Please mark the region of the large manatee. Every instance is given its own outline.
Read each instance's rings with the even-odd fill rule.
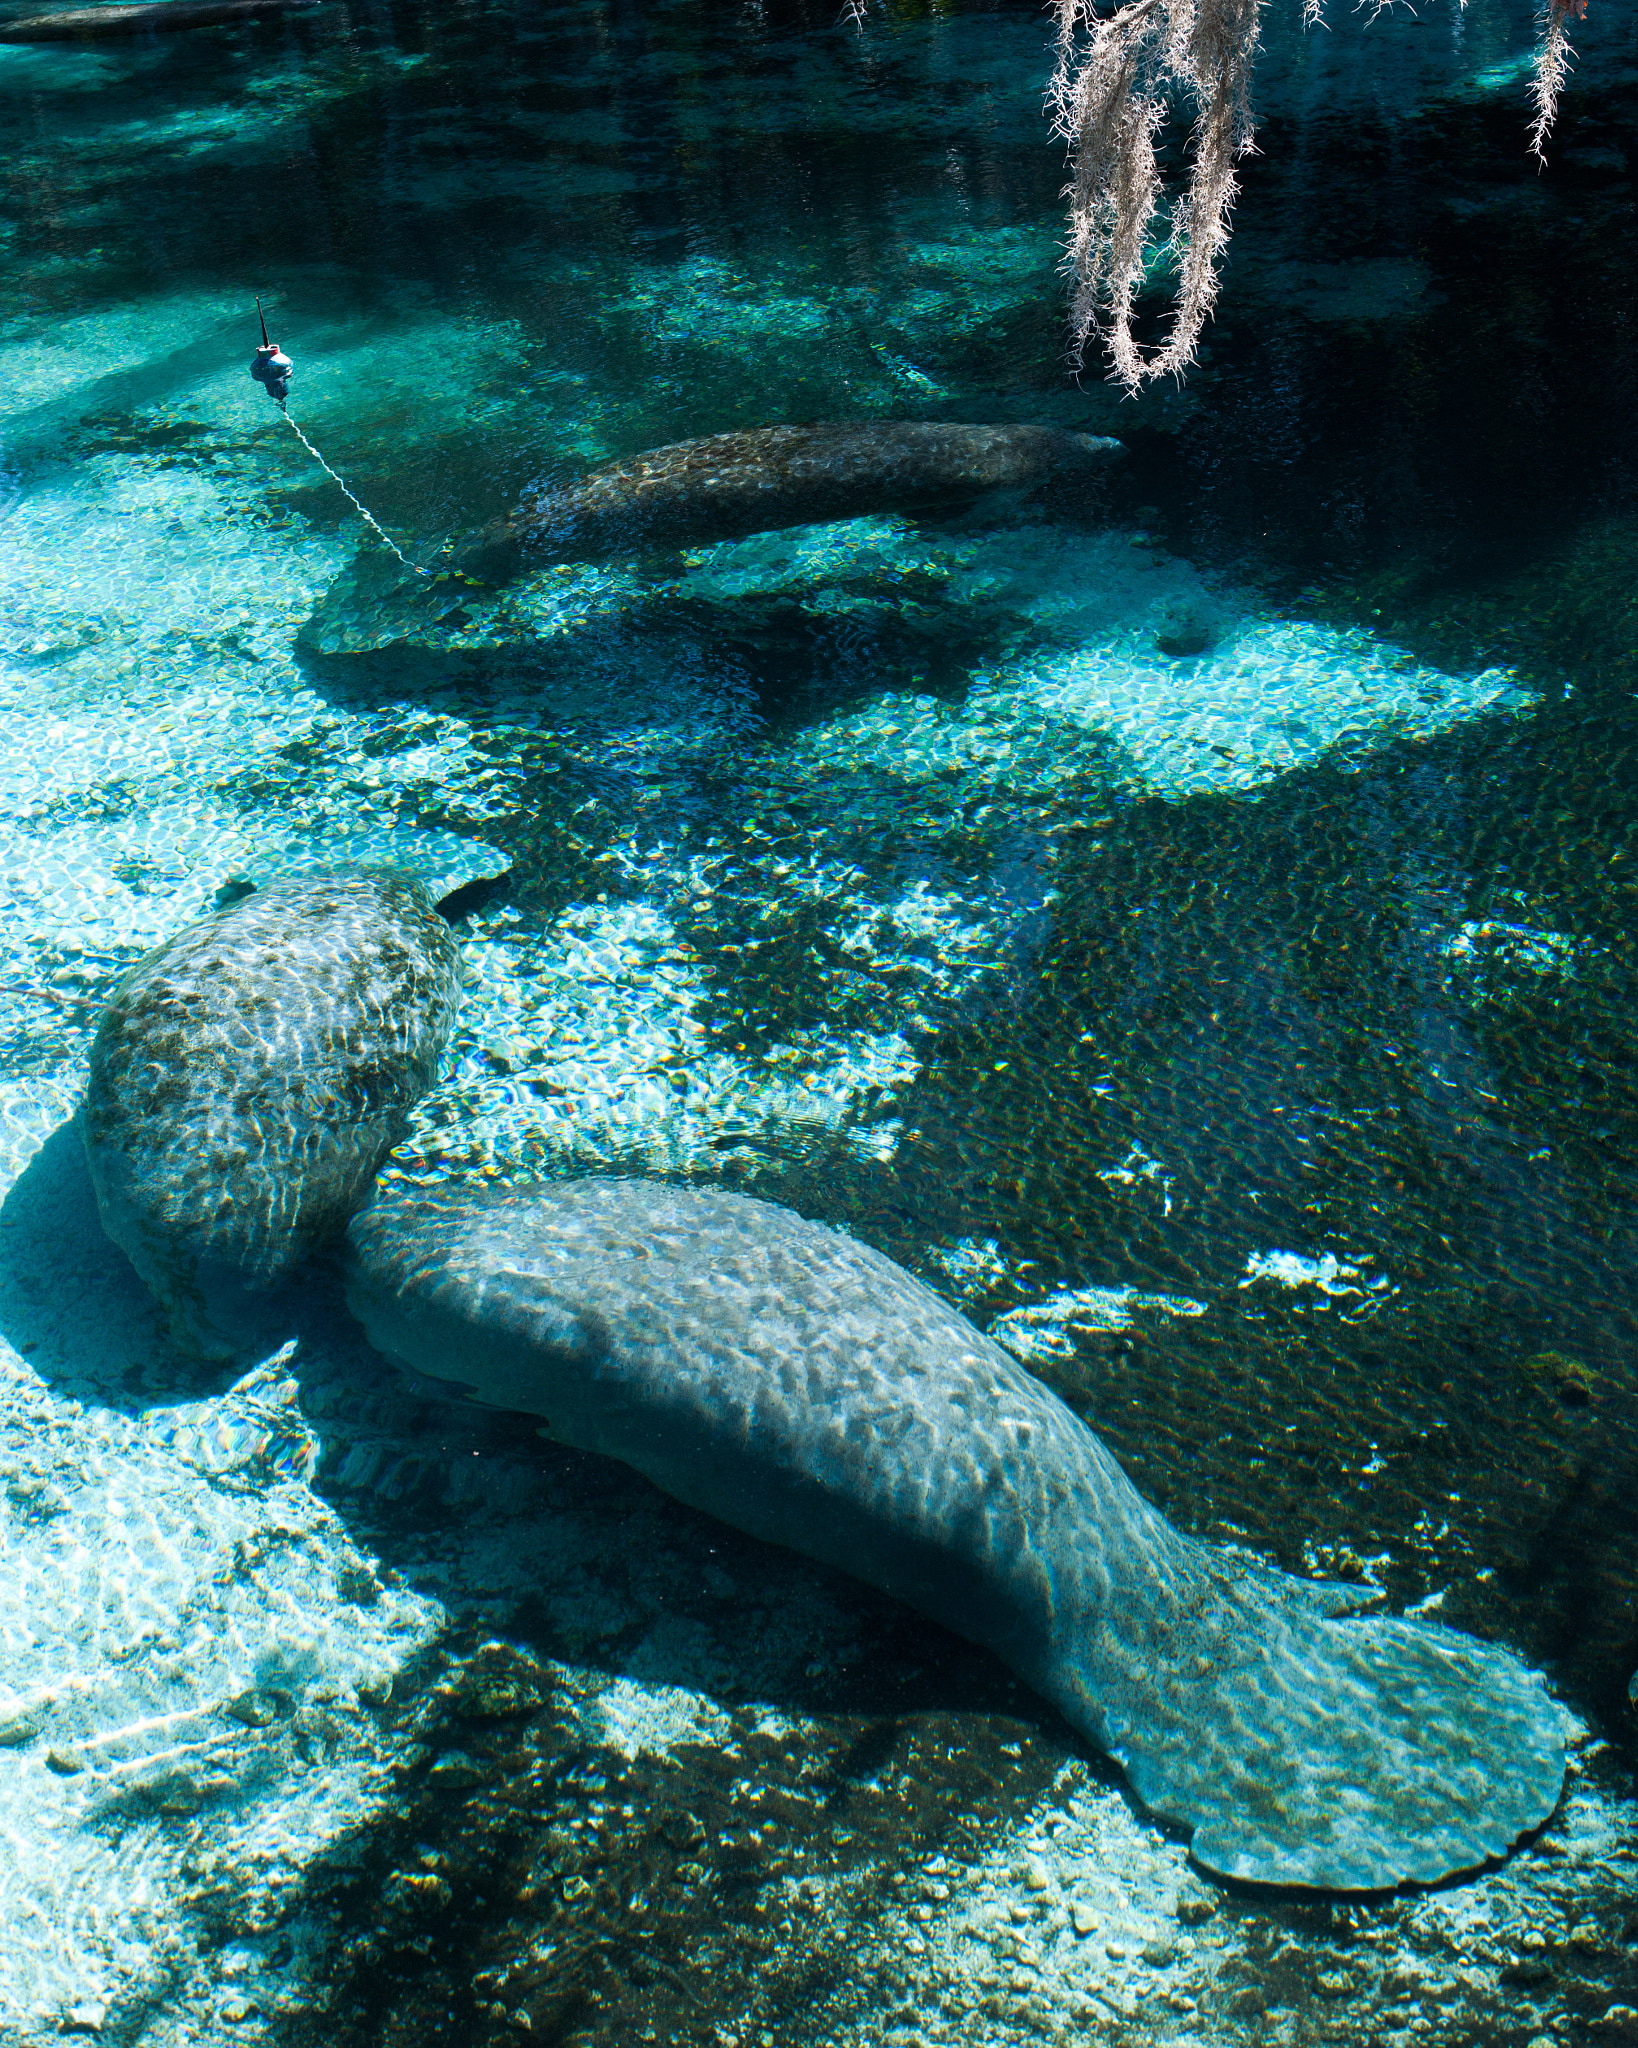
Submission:
[[[453,1028],[459,989],[459,952],[449,927],[417,880],[391,870],[310,871],[288,875],[185,928],[129,968],[110,997],[93,1042],[81,1127],[102,1222],[166,1310],[178,1342],[207,1356],[231,1356],[247,1300],[283,1277],[319,1242],[338,1233],[367,1194],[380,1163],[404,1132],[410,1107],[433,1081]]]
[[[1093,1432],[995,1343],[881,1253],[782,1209],[740,1195],[632,1181],[596,1180],[490,1193],[384,1191],[350,1225],[350,1301],[379,1350],[487,1402],[537,1414],[557,1441],[621,1459],[673,1495],[742,1529],[853,1573],[995,1651],[1120,1765],[1148,1809],[1192,1831],[1193,1856],[1211,1872],[1266,1883],[1362,1891],[1437,1881],[1500,1855],[1551,1815],[1563,1786],[1568,1717],[1508,1651],[1433,1624],[1347,1615],[1348,1593],[1256,1568],[1186,1537],[1143,1500]]]

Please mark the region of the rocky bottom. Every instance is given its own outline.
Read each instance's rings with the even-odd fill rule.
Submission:
[[[1348,1902],[1233,1894],[1192,1874],[1185,1849],[1135,1814],[1109,1773],[985,1658],[839,1585],[858,1629],[843,1670],[813,1659],[778,1709],[747,1703],[724,1711],[715,1736],[661,1747],[588,1741],[588,1705],[605,1679],[526,1644],[531,1630],[447,1642],[381,1711],[405,1757],[391,1813],[328,1856],[282,1913],[261,1906],[221,2015],[249,2017],[299,1956],[312,1970],[299,2004],[285,1996],[274,2030],[281,2042],[400,2048],[427,2042],[700,2043],[702,2048],[1017,2042],[1487,2044],[1638,2041],[1638,1833],[1606,1753],[1584,1756],[1556,1821],[1503,1868],[1429,1896]],[[738,1596],[777,1601],[782,1562],[745,1547],[728,1559]],[[718,1594],[714,1651],[730,1658],[735,1630]]]

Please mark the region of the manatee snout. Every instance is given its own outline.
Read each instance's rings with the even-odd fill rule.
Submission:
[[[1102,468],[1125,456],[1124,444],[1117,439],[1087,432],[1066,430],[1064,437],[1068,459],[1077,466]]]

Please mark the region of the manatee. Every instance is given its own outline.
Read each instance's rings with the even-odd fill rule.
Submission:
[[[486,582],[501,582],[523,568],[560,561],[595,561],[650,548],[705,545],[777,529],[883,513],[927,510],[968,501],[993,491],[1034,486],[1063,471],[1098,469],[1123,452],[1117,440],[1041,425],[982,425],[878,420],[764,427],[705,436],[627,457],[598,469],[582,481],[527,498],[505,519],[492,523],[446,565]]]
[[[417,880],[392,870],[317,870],[287,874],[193,923],[135,963],[115,985],[94,1039],[81,1127],[102,1223],[168,1313],[176,1341],[207,1358],[233,1356],[248,1308],[321,1242],[339,1233],[407,1124],[408,1110],[433,1082],[452,1031],[460,989],[457,941]]]
[[[314,5],[318,0],[142,0],[142,4],[115,4],[72,9],[19,19],[0,25],[0,42],[14,44],[109,39],[147,32],[172,32],[196,27],[237,22]]]
[[[994,1651],[1120,1767],[1151,1813],[1190,1831],[1197,1864],[1225,1878],[1350,1892],[1436,1882],[1500,1856],[1550,1816],[1561,1793],[1571,1719],[1509,1651],[1435,1625],[1347,1613],[1358,1593],[1287,1577],[1187,1538],[1141,1497],[1096,1435],[992,1340],[884,1255],[789,1211],[733,1193],[607,1178],[522,1189],[381,1192],[349,1225],[349,1301],[376,1347],[402,1365],[487,1403],[533,1413],[554,1440],[621,1460],[693,1508],[855,1575]]]
[[[1046,426],[865,421],[766,427],[709,436],[648,451],[602,467],[580,482],[540,492],[437,558],[433,571],[407,569],[395,552],[367,547],[337,576],[297,636],[299,645],[322,654],[360,653],[394,644],[422,630],[469,625],[461,608],[473,586],[494,587],[529,569],[557,562],[595,562],[656,548],[708,544],[781,528],[886,512],[928,510],[969,502],[989,493],[1038,485],[1063,472],[1095,473],[1124,452],[1119,441]]]

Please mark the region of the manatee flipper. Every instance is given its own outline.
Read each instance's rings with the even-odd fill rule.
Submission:
[[[434,906],[437,913],[447,924],[454,925],[505,896],[511,889],[515,880],[515,870],[510,867],[496,875],[475,877],[447,892]]]
[[[459,991],[459,946],[418,880],[389,870],[314,871],[279,878],[191,925],[138,961],[116,984],[94,1038],[81,1128],[102,1221],[167,1312],[177,1341],[208,1356],[229,1357],[240,1347],[240,1315],[323,1239],[339,1234],[407,1124],[409,1108],[431,1084],[452,1031]]]
[[[1141,1498],[1097,1436],[1006,1352],[889,1259],[851,1239],[749,1197],[639,1182],[594,1181],[474,1194],[383,1191],[351,1224],[349,1300],[378,1348],[421,1375],[542,1418],[557,1441],[619,1458],[689,1505],[864,1579],[998,1653],[1126,1770],[1136,1794],[1158,1815],[1191,1829],[1197,1861],[1225,1877],[1349,1891],[1434,1882],[1500,1855],[1552,1813],[1562,1785],[1570,1720],[1512,1654],[1452,1631],[1394,1619],[1338,1618],[1340,1591],[1253,1568],[1184,1536]]]

